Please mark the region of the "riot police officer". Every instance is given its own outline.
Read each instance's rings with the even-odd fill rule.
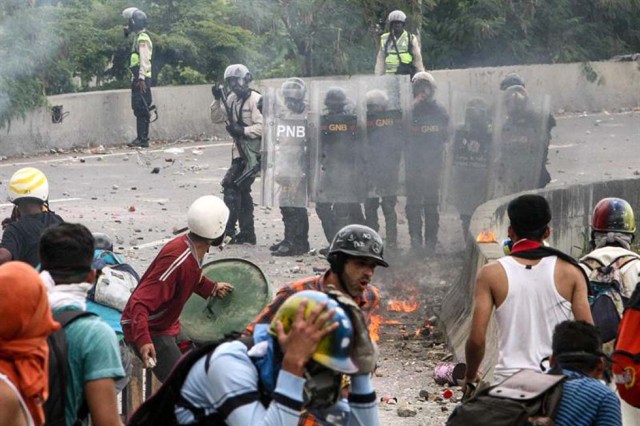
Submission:
[[[217,123],[227,122],[226,129],[234,141],[231,166],[223,178],[222,182],[224,201],[230,211],[229,219],[227,223],[226,234],[232,238],[231,243],[238,244],[245,243],[255,245],[256,241],[254,222],[254,208],[251,187],[260,168],[260,153],[263,128],[263,116],[258,106],[261,95],[250,87],[253,78],[247,67],[242,64],[234,64],[227,67],[224,73],[224,79],[230,93],[227,98],[227,90],[221,85],[216,86],[212,89],[214,100],[210,107],[212,122]],[[236,224],[239,224],[239,232],[236,232]]]
[[[439,195],[443,162],[444,148],[449,136],[449,114],[441,104],[436,101],[435,96],[437,86],[434,78],[429,72],[419,72],[412,79],[412,86],[414,99],[411,131],[406,148],[407,188],[406,214],[408,223],[412,252],[421,253],[424,247],[428,255],[435,251],[439,226]],[[424,218],[424,240],[422,230],[423,220]]]
[[[149,146],[148,138],[150,119],[150,110],[153,109],[150,82],[152,74],[152,68],[151,64],[153,45],[146,29],[147,23],[147,16],[142,10],[133,7],[123,10],[123,17],[129,21],[124,35],[133,34],[133,40],[131,48],[129,68],[131,72],[131,104],[136,120],[136,126],[137,138],[127,145],[133,147],[145,148]]]
[[[305,100],[307,89],[303,80],[294,77],[286,80],[281,87],[284,108],[281,113],[276,112],[276,119],[283,134],[278,137],[279,148],[274,163],[276,171],[275,183],[279,191],[279,203],[284,225],[284,239],[269,248],[274,256],[295,256],[303,254],[309,251],[309,243],[308,239],[309,225],[307,209],[308,193],[309,159],[309,150],[307,146],[306,129],[306,114],[307,106]],[[304,135],[301,131],[286,132],[292,126],[305,129]]]

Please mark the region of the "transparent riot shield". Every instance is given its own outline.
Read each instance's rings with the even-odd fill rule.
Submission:
[[[412,107],[406,139],[404,154],[406,179],[406,194],[408,198],[421,200],[418,204],[438,205],[440,200],[445,160],[444,156],[447,142],[450,136],[450,119],[448,111],[441,102],[434,100],[417,103]]]
[[[546,160],[550,138],[550,96],[531,96],[523,86],[513,86],[501,93],[496,104],[494,122],[494,148],[490,194],[494,198],[532,189],[543,187],[546,170]]]
[[[489,199],[489,179],[490,173],[493,136],[492,123],[492,100],[490,95],[456,91],[452,91],[451,98],[451,117],[453,134],[449,141],[446,169],[444,176],[447,192],[445,196],[447,202],[455,207],[460,215],[469,219],[477,207]]]
[[[378,198],[403,195],[405,180],[403,153],[403,148],[411,103],[411,84],[407,75],[391,75],[379,77],[360,79],[361,87],[360,93],[364,93],[366,101],[366,136],[364,148],[364,171],[366,175],[366,188],[367,198]]]
[[[307,207],[309,198],[310,152],[307,134],[307,110],[305,102],[304,110],[300,112],[291,110],[286,106],[280,90],[273,88],[268,88],[264,96],[263,112],[265,119],[265,131],[263,136],[262,163],[262,204],[269,207],[277,206],[284,207]]]
[[[357,80],[347,80],[335,81],[323,80],[312,82],[310,93],[310,106],[309,125],[311,133],[313,178],[311,187],[313,200],[317,203],[337,203],[346,204],[363,202],[366,197],[366,179],[363,170],[365,108],[364,104],[365,98],[360,92],[360,88]]]

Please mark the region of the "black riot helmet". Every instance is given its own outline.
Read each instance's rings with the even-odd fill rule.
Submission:
[[[347,104],[347,97],[345,92],[342,88],[338,87],[332,87],[326,93],[324,102],[328,112],[331,113],[343,113]]]
[[[124,18],[128,20],[128,32],[137,32],[142,30],[147,27],[148,22],[147,15],[143,11],[135,7],[131,7],[124,10],[122,14]]]
[[[352,224],[344,227],[337,232],[331,244],[327,257],[332,271],[339,274],[343,272],[344,265],[348,257],[356,257],[372,259],[380,266],[387,267],[390,265],[383,258],[384,246],[382,239],[376,231],[364,225]]]
[[[503,91],[513,86],[520,86],[525,87],[525,83],[522,77],[518,73],[512,72],[506,75],[500,84],[500,90]]]

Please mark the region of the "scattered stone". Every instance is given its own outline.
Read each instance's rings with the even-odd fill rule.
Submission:
[[[84,163],[87,161],[83,158],[81,158],[79,159],[80,163]]]
[[[122,161],[129,161],[129,157],[128,156],[124,156],[122,159]]]
[[[95,197],[91,197],[91,200],[96,200],[99,198]]]
[[[414,409],[410,407],[399,407],[397,411],[397,415],[400,417],[415,417],[417,414],[417,410]]]
[[[388,396],[383,396],[380,398],[380,402],[387,405],[393,405],[397,404],[398,401],[396,397]]]
[[[137,187],[131,187],[131,190],[135,191],[136,189],[137,191]]]
[[[112,189],[115,190],[119,189],[119,186],[114,184],[113,186],[112,184]]]
[[[158,167],[154,167],[151,172],[153,174],[159,174],[160,172],[160,168]]]
[[[299,266],[295,266],[295,267],[290,268],[290,272],[293,273],[301,273],[301,268]]]
[[[426,387],[428,388],[424,388],[419,391],[419,397],[425,399],[425,400],[429,398],[429,396],[434,394],[434,393],[433,389]]]
[[[135,206],[130,206],[128,210],[130,212],[135,212],[136,210]]]
[[[100,161],[99,162],[103,160],[103,158],[102,157],[98,157],[97,156],[96,161]]]

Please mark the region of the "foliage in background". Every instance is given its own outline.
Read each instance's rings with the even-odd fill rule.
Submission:
[[[0,127],[6,127],[12,119],[46,103],[46,95],[80,91],[129,87],[128,58],[132,40],[123,38],[124,21],[120,12],[133,4],[146,12],[149,18],[149,28],[154,44],[153,72],[155,83],[162,85],[193,84],[220,81],[225,67],[232,63],[246,63],[256,78],[370,73],[373,68],[380,34],[386,30],[386,15],[395,8],[407,12],[409,30],[421,36],[424,62],[428,69],[603,60],[615,55],[640,51],[640,2],[635,0],[157,0],[2,0],[0,6]]]

